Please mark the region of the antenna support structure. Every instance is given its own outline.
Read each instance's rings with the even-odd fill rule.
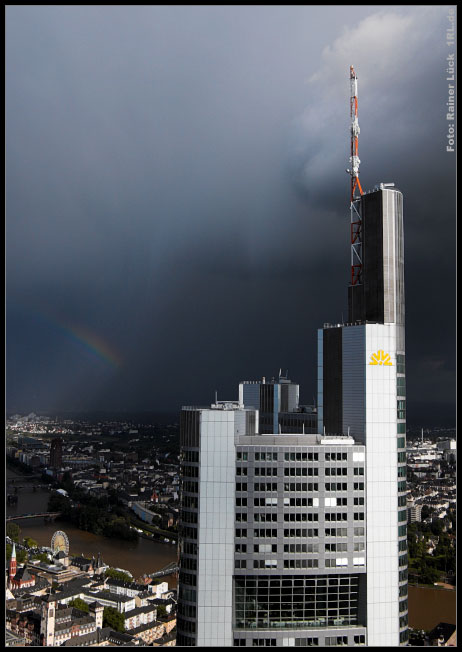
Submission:
[[[351,180],[351,200],[350,207],[351,229],[351,285],[354,286],[362,283],[362,230],[361,207],[360,197],[364,194],[359,179],[359,170],[360,160],[358,156],[358,142],[360,131],[358,120],[358,100],[357,91],[358,87],[356,74],[352,65],[350,67],[350,111],[351,123],[350,127],[351,137],[351,144],[350,169],[346,170],[350,174]],[[359,197],[355,196],[356,191],[359,191]]]

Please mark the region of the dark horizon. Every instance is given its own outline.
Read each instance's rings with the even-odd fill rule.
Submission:
[[[16,414],[23,416],[34,413],[38,416],[44,416],[93,421],[98,420],[124,420],[136,423],[179,423],[179,417],[182,406],[178,406],[178,410],[151,410],[125,411],[92,411],[88,412],[76,411],[43,411],[29,410],[7,411],[7,419]],[[408,417],[406,425],[408,429],[422,428],[435,428],[439,426],[450,429],[456,427],[456,414],[448,411],[447,406],[441,403],[435,411],[435,405],[429,405],[425,403],[414,403],[409,405],[408,410],[412,416]],[[211,404],[204,401],[200,405],[206,406]],[[231,400],[237,400],[237,397],[226,397]]]

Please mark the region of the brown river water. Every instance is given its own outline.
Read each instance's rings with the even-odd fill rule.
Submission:
[[[64,521],[57,521],[53,523],[45,523],[43,518],[15,520],[21,529],[21,539],[28,536],[36,540],[40,546],[50,546],[52,536],[57,529],[65,532],[69,538],[70,554],[75,555],[82,555],[88,557],[96,556],[100,551],[103,561],[111,566],[129,570],[136,579],[144,573],[152,573],[159,570],[177,559],[177,545],[159,543],[140,538],[135,542],[113,539],[83,531]],[[6,511],[8,517],[16,514],[35,513],[47,511],[47,505],[50,494],[46,489],[38,489],[34,492],[32,487],[41,480],[28,480],[26,476],[7,468],[7,482],[19,478],[24,481],[15,483],[25,487],[18,491],[18,501],[16,505],[7,505]],[[171,588],[176,588],[176,579],[172,574],[165,578]],[[14,493],[9,486],[8,493]]]

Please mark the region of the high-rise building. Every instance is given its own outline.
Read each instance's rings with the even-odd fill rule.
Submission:
[[[315,406],[299,405],[299,385],[286,377],[282,376],[280,371],[278,380],[272,379],[268,382],[264,376],[261,381],[242,381],[239,386],[239,401],[246,407],[252,407],[259,411],[259,434],[288,433],[297,433],[301,432],[312,433],[317,433],[317,415]]]
[[[367,586],[366,604],[368,645],[398,645],[407,642],[407,588],[406,429],[404,314],[404,278],[402,194],[395,189],[382,184],[356,201],[362,222],[362,281],[349,288],[349,323],[324,326],[318,333],[318,428],[324,434],[348,433],[359,443],[364,444],[366,452],[366,499],[365,514],[367,527],[366,550]]]
[[[50,465],[52,468],[59,469],[62,467],[62,446],[63,440],[59,437],[51,440],[50,459]]]

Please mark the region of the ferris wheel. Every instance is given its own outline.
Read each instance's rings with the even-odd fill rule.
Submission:
[[[53,535],[51,542],[51,547],[54,555],[55,554],[63,550],[68,556],[69,550],[69,540],[65,532],[61,531],[56,531]]]

